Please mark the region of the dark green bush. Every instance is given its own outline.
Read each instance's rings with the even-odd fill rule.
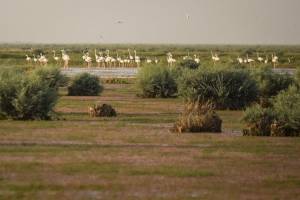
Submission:
[[[10,70],[0,73],[0,113],[9,118],[20,120],[47,120],[52,118],[54,113],[53,109],[57,101],[58,95],[58,79],[52,78],[55,76],[60,77],[59,70],[57,74],[57,69],[39,69],[27,73],[19,71],[12,71]]]
[[[264,108],[260,105],[256,105],[252,107],[246,109],[245,114],[243,120],[247,123],[247,127],[244,131],[244,135],[265,136],[300,136],[300,94],[296,87],[290,87],[287,91],[283,91],[275,97],[272,101],[272,106],[268,108]]]
[[[69,87],[68,88],[68,95],[71,96],[96,96],[100,94],[103,90],[103,86],[101,85],[99,80],[97,76],[88,74],[89,73],[84,73],[76,76]]]
[[[299,90],[300,88],[300,67],[298,67],[295,74],[295,83]]]
[[[179,65],[184,68],[192,69],[196,69],[201,65],[199,64],[193,60],[192,59],[189,59],[181,61]]]
[[[172,97],[176,96],[177,90],[177,85],[175,79],[172,75],[171,71],[168,68],[160,66],[153,65],[149,65],[144,67],[139,70],[137,77],[137,86],[139,90],[139,94],[143,97],[153,98],[158,97],[165,98]]]
[[[257,84],[259,89],[260,97],[263,98],[269,98],[277,95],[280,91],[285,90],[291,85],[294,83],[293,78],[288,74],[280,74],[273,72],[271,68],[267,67],[263,67],[255,70],[251,73],[253,78],[257,81]]]
[[[188,101],[194,101],[199,100],[204,102],[211,101],[217,108],[222,109],[239,109],[243,108],[247,106],[257,99],[258,93],[256,82],[251,78],[249,74],[246,70],[238,69],[223,69],[209,70],[201,70],[190,72],[185,73],[179,78],[178,83],[178,88],[179,94],[183,97]]]

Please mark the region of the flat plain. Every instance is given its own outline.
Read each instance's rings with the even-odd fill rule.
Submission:
[[[61,120],[53,121],[0,121],[0,199],[144,199],[298,199],[300,195],[300,138],[241,137],[243,124],[240,120],[242,116],[242,111],[218,111],[223,121],[223,134],[173,134],[170,129],[183,108],[183,101],[179,99],[149,99],[137,97],[135,86],[131,84],[106,84],[104,92],[98,97],[76,97],[66,96],[66,91],[63,87],[60,92],[61,96],[56,108]],[[90,118],[87,112],[88,107],[96,102],[109,103],[117,110],[118,114],[117,118]]]

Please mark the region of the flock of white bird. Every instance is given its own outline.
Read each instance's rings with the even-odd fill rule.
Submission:
[[[93,60],[97,63],[97,67],[109,68],[114,67],[140,67],[141,63],[141,58],[137,54],[136,50],[133,50],[134,54],[131,53],[130,49],[128,49],[128,55],[124,56],[120,56],[116,51],[116,57],[110,56],[110,50],[106,50],[105,52],[94,50],[94,56],[93,58],[87,50],[83,52],[82,58],[84,65],[88,68],[92,67]],[[240,64],[247,64],[251,65],[256,62],[268,64],[268,63],[272,63],[275,68],[278,63],[279,59],[275,54],[271,54],[271,60],[266,54],[265,58],[261,57],[259,53],[257,53],[257,58],[251,58],[247,55],[243,58],[239,56],[237,58],[237,62]],[[53,59],[58,65],[63,60],[63,67],[68,69],[69,65],[70,57],[65,51],[66,50],[61,50],[61,54],[59,55],[56,54],[56,51],[53,50]],[[26,54],[26,61],[31,64],[33,60],[34,64],[47,65],[49,60],[44,54],[40,53],[38,56],[34,55],[31,57]],[[194,60],[198,65],[201,61],[198,55],[195,54],[191,57],[188,52],[187,56],[183,56],[182,60]],[[173,66],[177,61],[173,56],[171,52],[168,52],[166,60],[169,66]],[[211,51],[211,59],[214,65],[222,60],[218,55],[218,54]],[[157,64],[161,61],[156,58],[152,59],[147,57],[144,61],[145,63],[150,64],[152,63]]]
[[[246,57],[247,58],[243,58],[239,57],[237,59],[238,63],[243,64],[243,63],[247,64],[251,64],[250,65],[255,62],[258,61],[260,63],[262,63],[269,64],[267,63],[271,62],[275,68],[279,61],[279,60],[278,56],[275,54],[271,54],[271,60],[269,60],[268,55],[264,56],[266,57],[264,58],[259,55],[259,53],[257,53],[257,57],[256,60],[251,58],[249,58],[248,53]]]

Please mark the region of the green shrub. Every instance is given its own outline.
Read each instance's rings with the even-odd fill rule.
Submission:
[[[17,112],[14,105],[14,102],[17,97],[19,91],[24,77],[22,73],[25,73],[15,68],[9,69],[10,68],[6,69],[6,68],[1,70],[0,75],[0,113],[5,116],[17,116]]]
[[[103,86],[101,85],[99,80],[97,76],[88,74],[89,73],[84,73],[77,75],[72,82],[72,83],[68,88],[68,95],[71,96],[96,96],[100,94],[103,90]]]
[[[200,65],[200,64],[196,62],[192,59],[189,59],[181,61],[179,65],[184,68],[193,69],[197,69]]]
[[[271,125],[275,119],[275,115],[274,111],[270,108],[265,108],[258,104],[251,107],[247,108],[244,114],[243,121],[245,121],[247,125],[246,129],[243,130],[243,134],[249,136],[270,136],[271,132]]]
[[[276,120],[274,128],[272,134],[275,136],[300,136],[300,94],[296,87],[290,87],[287,91],[283,91],[278,95],[274,98],[273,105],[276,115]]]
[[[295,83],[299,90],[300,88],[300,67],[298,67],[295,74]]]
[[[194,101],[199,100],[204,102],[211,101],[217,108],[222,109],[238,109],[243,108],[247,106],[257,99],[258,91],[256,83],[250,76],[246,70],[238,69],[223,69],[209,70],[199,70],[195,72],[187,71],[179,78],[178,83],[178,88],[179,94],[183,97],[188,101]]]
[[[5,117],[20,120],[47,120],[52,118],[54,113],[53,109],[57,101],[58,95],[58,84],[55,80],[49,77],[53,77],[53,72],[59,76],[61,75],[55,70],[42,69],[38,69],[28,73],[17,71],[7,71],[0,73],[0,111]]]
[[[267,67],[262,67],[252,71],[252,76],[257,82],[258,87],[259,89],[260,97],[263,98],[269,98],[277,95],[280,91],[285,90],[291,85],[294,83],[293,78],[288,74],[280,74],[273,72],[271,68]]]
[[[245,114],[243,120],[247,123],[247,127],[244,131],[244,135],[263,136],[300,136],[300,94],[296,87],[290,87],[287,91],[283,91],[272,100],[272,107],[264,108],[260,105],[256,105],[246,109]]]
[[[137,86],[139,90],[139,95],[140,95],[144,97],[153,98],[158,97],[165,98],[172,97],[176,96],[177,90],[177,85],[175,79],[172,75],[171,71],[168,68],[160,66],[153,65],[149,65],[144,67],[139,70],[137,77]]]
[[[222,121],[221,119],[214,110],[213,104],[209,102],[204,103],[199,101],[195,102],[193,102],[186,104],[185,109],[182,115],[179,119],[174,125],[173,131],[176,132],[180,133],[185,132],[212,132],[216,133],[221,132],[222,125]]]
[[[48,82],[49,86],[52,87],[58,88],[59,87],[66,86],[68,81],[68,79],[65,75],[61,74],[60,69],[56,67],[50,66],[48,67],[46,66],[42,68],[39,68],[33,71],[33,73],[40,77]]]

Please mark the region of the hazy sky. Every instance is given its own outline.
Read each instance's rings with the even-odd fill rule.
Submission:
[[[300,44],[300,0],[0,0],[0,42],[26,42],[49,43],[169,43],[228,44]],[[117,24],[116,20],[124,20],[123,24]],[[186,17],[187,12],[191,16],[189,21]]]

